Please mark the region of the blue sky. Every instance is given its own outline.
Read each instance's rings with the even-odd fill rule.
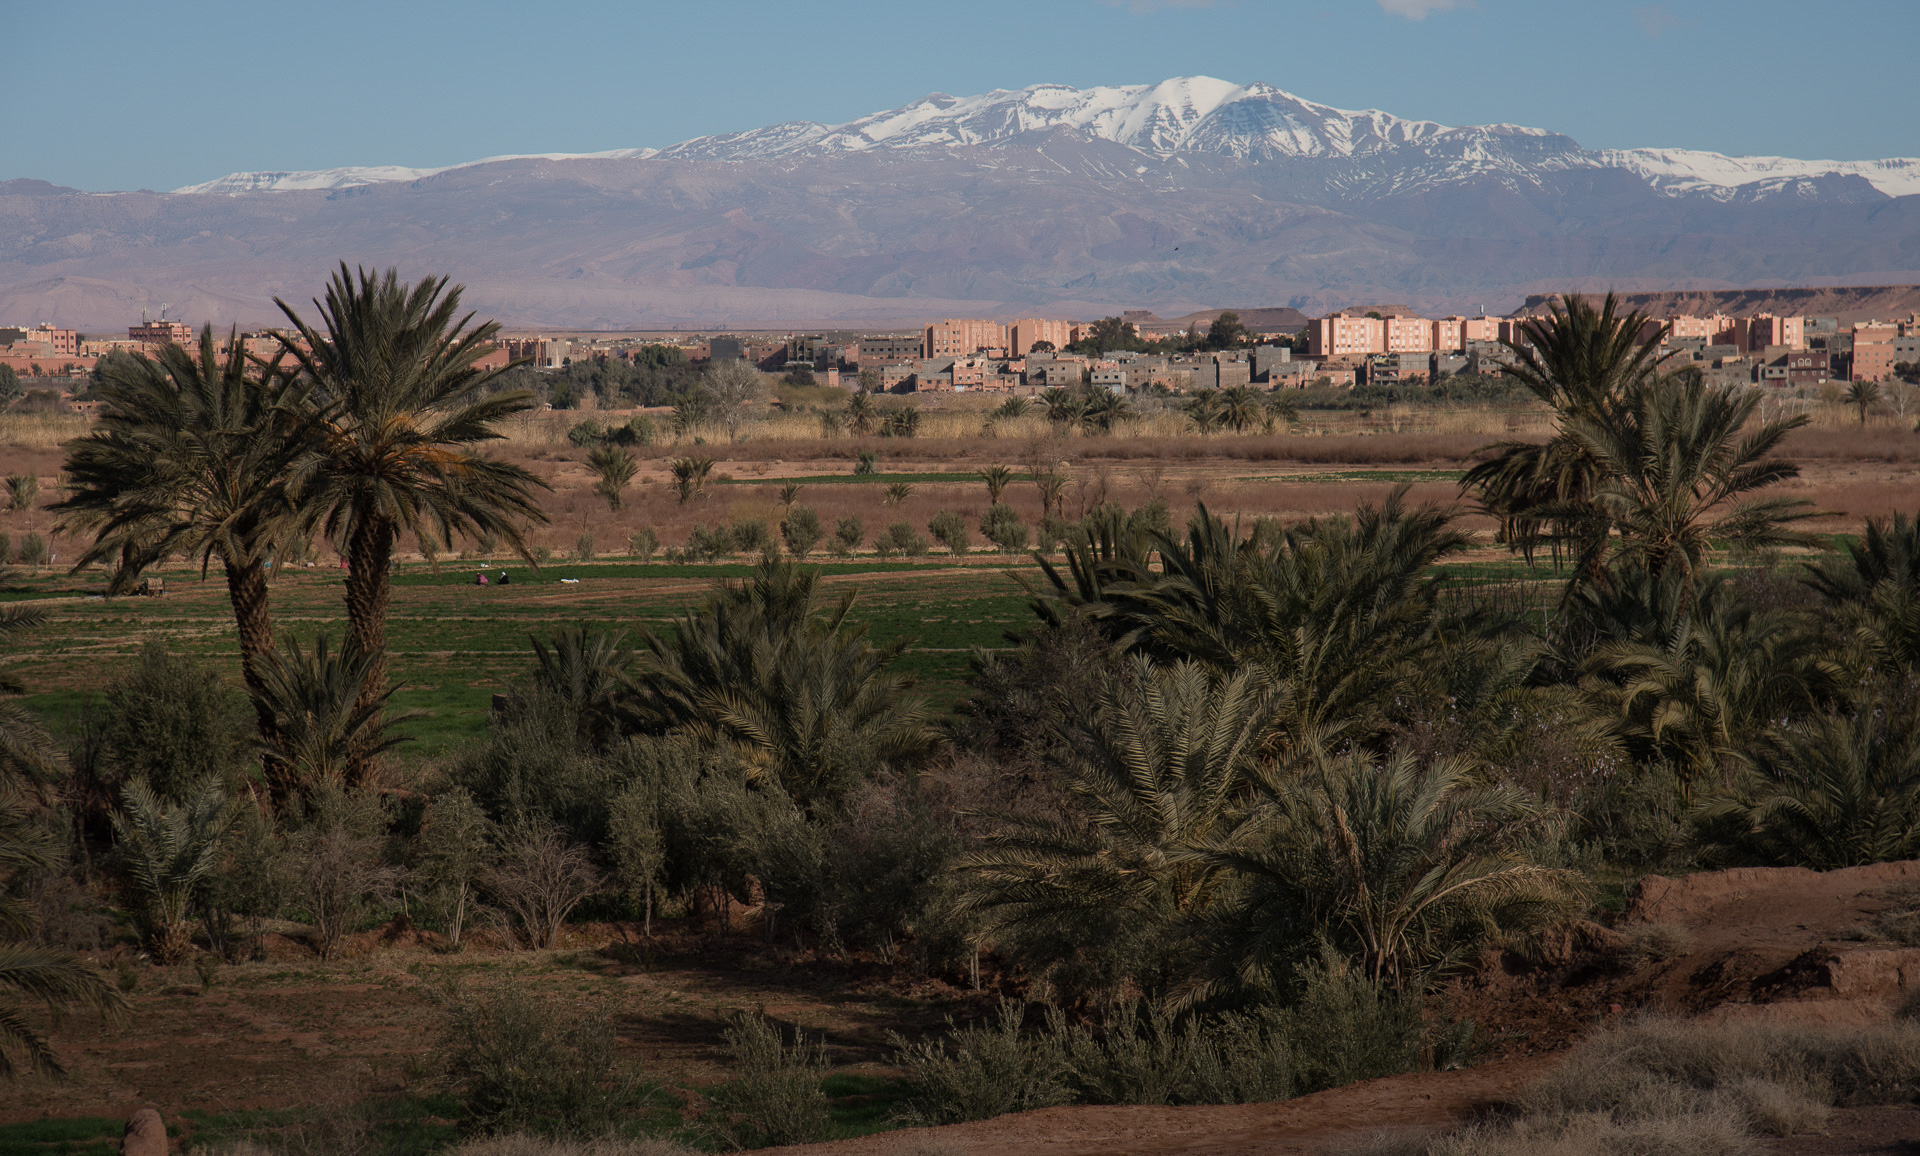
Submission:
[[[1,178],[32,177],[91,190],[175,187],[241,170],[310,169],[356,164],[446,165],[494,154],[661,146],[699,135],[797,119],[838,122],[938,91],[962,94],[1041,83],[1130,84],[1196,74],[1271,83],[1314,101],[1459,124],[1505,121],[1564,131],[1590,147],[1689,147],[1732,153],[1851,159],[1920,154],[1913,113],[1920,0],[1585,0],[966,0],[937,7],[908,1],[807,3],[724,0],[704,4],[563,0],[536,4],[438,0],[181,0],[159,4],[103,0],[17,1],[0,6],[11,51],[0,69]]]

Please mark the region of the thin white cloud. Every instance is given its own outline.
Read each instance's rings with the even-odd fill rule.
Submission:
[[[1642,32],[1650,39],[1657,39],[1666,32],[1676,27],[1681,23],[1680,19],[1667,9],[1659,5],[1647,5],[1635,9],[1633,15]]]
[[[1377,0],[1382,10],[1389,14],[1400,16],[1412,21],[1423,21],[1429,14],[1474,7],[1473,0]]]

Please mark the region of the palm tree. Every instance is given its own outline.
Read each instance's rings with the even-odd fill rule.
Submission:
[[[1402,486],[1380,507],[1362,506],[1352,518],[1312,519],[1265,542],[1245,537],[1201,508],[1182,541],[1160,533],[1129,543],[1116,533],[1103,557],[1069,555],[1073,584],[1046,566],[1052,601],[1085,606],[1113,642],[1167,661],[1190,659],[1227,672],[1256,666],[1287,689],[1285,744],[1303,752],[1337,741],[1369,738],[1386,724],[1385,712],[1417,678],[1421,660],[1434,645],[1436,583],[1431,571],[1436,559],[1464,548],[1469,539],[1452,527],[1449,512],[1430,506],[1408,508]],[[1042,618],[1061,617],[1040,605]]]
[[[1568,591],[1600,574],[1612,524],[1595,497],[1606,471],[1569,432],[1570,422],[1582,419],[1603,427],[1612,422],[1630,396],[1664,380],[1664,327],[1647,334],[1651,321],[1637,310],[1621,313],[1618,299],[1610,292],[1598,311],[1581,295],[1568,296],[1564,309],[1553,304],[1547,317],[1523,322],[1521,340],[1503,342],[1511,354],[1505,371],[1558,414],[1557,433],[1545,443],[1511,442],[1485,447],[1491,456],[1465,473],[1461,488],[1477,491],[1482,507],[1500,521],[1500,540],[1530,561],[1541,545],[1552,548],[1556,561],[1563,546],[1572,552],[1576,571]]]
[[[623,701],[634,653],[622,645],[625,633],[595,631],[582,624],[556,630],[545,643],[529,635],[537,663],[531,678],[532,686],[564,703],[578,714],[583,733],[596,743],[603,743],[614,735],[624,708]]]
[[[1089,398],[1081,415],[1080,421],[1085,432],[1111,433],[1116,426],[1137,416],[1125,397],[1111,390],[1099,389]]]
[[[1028,410],[1029,404],[1026,398],[1018,396],[1012,396],[1007,398],[995,412],[997,416],[1014,419],[1024,416]]]
[[[1328,943],[1350,958],[1379,986],[1415,991],[1465,961],[1502,932],[1538,928],[1578,910],[1578,875],[1536,863],[1531,851],[1555,830],[1556,820],[1514,787],[1485,786],[1465,763],[1441,761],[1422,768],[1404,751],[1381,761],[1359,754],[1321,761],[1312,772],[1268,785],[1269,810],[1205,856],[1207,862],[1239,874],[1245,888],[1219,922],[1218,984],[1269,990],[1278,964],[1299,963],[1318,941]]]
[[[980,472],[980,476],[987,486],[990,504],[998,504],[1006,487],[1013,478],[1013,470],[1002,464],[996,464],[988,467]]]
[[[472,326],[473,314],[459,314],[462,289],[439,276],[406,287],[393,269],[380,278],[362,268],[356,276],[343,262],[317,306],[320,325],[308,325],[285,301],[274,299],[295,329],[282,344],[314,386],[316,408],[325,425],[317,447],[297,465],[288,489],[308,525],[318,525],[338,545],[349,567],[345,585],[350,647],[372,659],[361,694],[362,707],[381,697],[387,682],[386,626],[390,595],[389,566],[400,533],[434,534],[451,550],[455,533],[503,540],[531,562],[520,526],[547,521],[533,494],[547,485],[518,465],[487,458],[474,447],[503,436],[497,423],[532,408],[535,400],[526,392],[486,392],[501,371],[477,368],[499,327],[493,322]],[[372,774],[370,765],[353,770],[356,781]]]
[[[73,573],[104,562],[113,565],[110,591],[125,592],[147,567],[174,553],[198,558],[204,573],[216,559],[222,564],[238,632],[242,677],[250,694],[260,692],[260,663],[274,645],[268,579],[275,549],[299,538],[286,482],[297,459],[308,450],[317,427],[310,414],[301,415],[305,386],[277,372],[278,362],[250,366],[240,341],[230,334],[226,358],[218,357],[210,325],[202,330],[197,357],[178,345],[168,345],[153,359],[138,355],[110,359],[96,390],[106,402],[94,431],[69,444],[65,469],[71,481],[69,496],[54,507],[62,516],[60,530],[91,530],[95,539],[74,564]],[[257,720],[263,741],[274,741],[271,717],[260,711]]]
[[[1087,409],[1086,399],[1074,390],[1056,387],[1047,389],[1040,397],[1047,421],[1057,430],[1064,431],[1078,424]]]
[[[847,427],[858,436],[871,436],[875,431],[880,418],[879,410],[868,393],[861,391],[851,395],[845,411]]]
[[[910,641],[904,638],[881,648],[868,643],[864,630],[847,623],[855,595],[850,590],[831,611],[816,608],[817,571],[802,570],[791,562],[766,558],[745,582],[723,584],[700,608],[678,618],[669,638],[647,630],[633,682],[633,718],[643,732],[686,732],[702,739],[728,741],[742,749],[803,807],[832,801],[857,779],[884,764],[918,757],[934,743],[924,700],[909,694],[911,678],[888,671]]]
[[[596,446],[589,452],[588,463],[597,476],[595,490],[607,500],[610,511],[619,511],[623,505],[623,491],[637,471],[637,464],[633,456],[625,450],[609,443]]]
[[[34,1029],[12,997],[16,995],[40,1002],[54,1015],[77,1005],[116,1018],[125,1011],[125,1000],[78,957],[20,942],[34,931],[38,914],[28,901],[0,890],[0,993],[0,1064],[0,1079],[12,1079],[18,1071],[15,1053],[23,1053],[28,1071],[57,1075],[63,1071],[44,1034]],[[22,870],[47,870],[57,865],[50,829],[39,814],[45,798],[35,798],[39,787],[52,776],[52,743],[34,716],[18,703],[0,700],[0,881]],[[0,640],[35,625],[45,616],[36,609],[15,605],[0,611]],[[0,693],[19,693],[20,687],[0,679]]]
[[[1809,502],[1781,497],[1747,498],[1752,493],[1798,476],[1796,465],[1771,456],[1789,432],[1807,423],[1804,415],[1761,422],[1755,430],[1744,432],[1760,401],[1758,392],[1708,386],[1693,374],[1682,374],[1661,384],[1637,388],[1604,413],[1578,413],[1563,423],[1563,437],[1602,474],[1598,485],[1588,488],[1585,499],[1618,534],[1617,559],[1644,568],[1658,580],[1670,566],[1678,569],[1688,587],[1715,545],[1747,550],[1817,545],[1821,539],[1786,527],[1814,513]]]
[[[1816,709],[1833,688],[1835,673],[1823,653],[1823,639],[1794,612],[1756,608],[1727,577],[1706,581],[1689,591],[1677,571],[1660,580],[1636,567],[1618,569],[1608,596],[1581,595],[1570,609],[1599,627],[1594,633],[1606,638],[1583,663],[1583,691],[1591,702],[1614,710],[1613,734],[1644,762],[1663,758],[1676,769],[1686,795],[1699,780],[1720,780],[1746,761],[1749,746],[1777,720],[1804,716]]]
[[[1882,393],[1880,385],[1872,381],[1855,381],[1849,385],[1845,395],[1845,403],[1858,408],[1860,425],[1864,426],[1869,409],[1881,401]]]
[[[1234,386],[1218,392],[1220,421],[1236,433],[1242,433],[1260,424],[1262,417],[1262,407],[1257,393],[1250,386]]]
[[[990,933],[1017,948],[1019,957],[1071,989],[1110,991],[1129,981],[1155,996],[1177,981],[1176,960],[1190,951],[1197,924],[1232,887],[1228,872],[1195,852],[1230,837],[1249,815],[1248,784],[1259,776],[1259,755],[1274,717],[1274,697],[1254,670],[1224,676],[1192,662],[1160,667],[1138,655],[1123,678],[1112,681],[1085,718],[1061,725],[1062,748],[1074,754],[1066,782],[1071,801],[1062,817],[1028,811],[1003,814],[966,865],[969,908],[984,913]]]
[[[1205,389],[1190,397],[1182,408],[1199,433],[1209,436],[1222,422],[1221,401],[1217,390]]]
[[[191,949],[187,919],[196,890],[215,865],[232,810],[228,798],[215,777],[210,776],[190,790],[181,804],[167,804],[140,778],[133,779],[123,788],[120,807],[111,816],[116,846],[140,903],[137,914],[156,961],[170,965],[184,960]]]
[[[682,504],[704,493],[707,480],[714,464],[714,459],[698,456],[690,456],[670,460],[669,471],[673,479],[677,500]]]
[[[410,739],[392,728],[423,714],[418,711],[389,713],[387,708],[396,686],[367,687],[375,668],[373,656],[358,651],[350,644],[338,653],[330,649],[328,636],[321,633],[306,652],[295,639],[267,656],[262,665],[262,688],[256,702],[273,717],[277,736],[273,766],[277,773],[273,786],[276,797],[283,800],[323,785],[338,788],[347,783],[368,781],[364,768],[376,765],[378,757]]]
[[[1860,537],[1847,545],[1848,559],[1828,565],[1810,565],[1806,582],[1821,594],[1852,630],[1856,665],[1869,672],[1887,664],[1908,670],[1920,668],[1920,518],[1911,519],[1897,513],[1890,521],[1869,518]]]
[[[1822,870],[1909,859],[1920,854],[1920,726],[1916,726],[1912,692],[1893,703],[1865,703],[1850,716],[1823,715],[1786,729],[1757,747],[1753,773],[1742,799],[1721,805],[1711,817],[1731,819],[1738,827],[1731,840],[1736,848],[1762,862]]]

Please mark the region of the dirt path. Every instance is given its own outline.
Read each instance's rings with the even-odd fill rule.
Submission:
[[[1477,1111],[1506,1101],[1552,1066],[1551,1058],[1501,1062],[1467,1070],[1385,1078],[1276,1103],[1201,1107],[1130,1107],[1054,1108],[947,1127],[903,1130],[854,1140],[767,1150],[772,1153],[832,1156],[907,1156],[918,1153],[966,1156],[1155,1156],[1178,1153],[1184,1156],[1282,1156],[1323,1152],[1331,1141],[1358,1140],[1375,1131],[1439,1128],[1461,1121]]]

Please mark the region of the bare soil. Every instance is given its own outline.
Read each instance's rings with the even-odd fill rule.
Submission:
[[[132,1025],[119,1030],[69,1018],[54,1032],[70,1081],[24,1080],[0,1107],[0,1124],[52,1116],[123,1115],[151,1103],[177,1121],[181,1111],[324,1105],[343,1093],[427,1090],[440,988],[510,982],[566,1004],[613,1006],[624,1057],[671,1086],[695,1088],[722,1076],[721,1032],[728,1012],[752,1009],[827,1037],[836,1065],[881,1072],[888,1031],[935,1031],[944,1016],[983,1013],[997,996],[991,973],[983,991],[870,960],[835,960],[763,945],[746,910],[728,931],[680,922],[649,943],[628,925],[579,926],[559,951],[515,952],[495,933],[483,933],[461,955],[444,954],[432,934],[391,928],[358,936],[338,962],[319,964],[297,934],[270,937],[270,960],[221,970],[209,987],[189,968],[139,970]],[[1488,1061],[1468,1070],[1393,1077],[1272,1104],[1182,1108],[1100,1107],[1057,1108],[945,1128],[905,1130],[797,1150],[835,1154],[982,1153],[1034,1154],[1301,1153],[1348,1148],[1378,1131],[1441,1128],[1500,1107],[1595,1025],[1641,1011],[1720,1018],[1757,1015],[1843,1025],[1883,1020],[1902,993],[1920,985],[1920,952],[1875,939],[1871,920],[1890,903],[1889,889],[1920,882],[1920,861],[1821,873],[1798,869],[1743,869],[1641,880],[1627,909],[1609,925],[1582,924],[1532,954],[1492,957],[1437,998],[1451,1013],[1476,1018],[1493,1040]],[[1768,1144],[1777,1153],[1897,1153],[1920,1132],[1920,1107],[1839,1110],[1827,1135]]]

